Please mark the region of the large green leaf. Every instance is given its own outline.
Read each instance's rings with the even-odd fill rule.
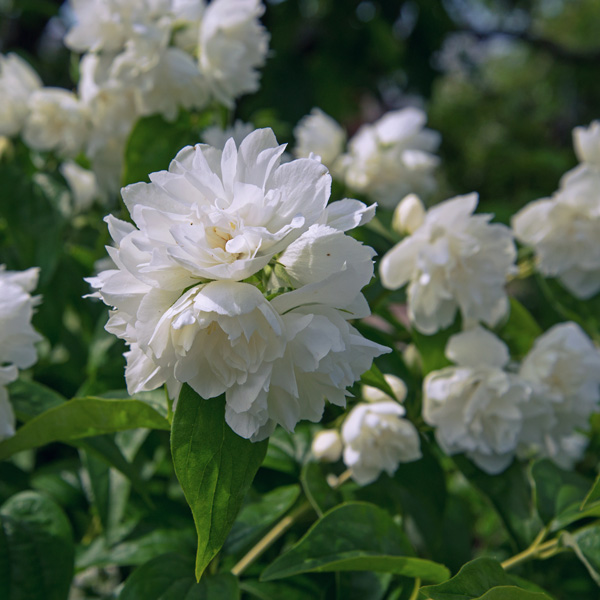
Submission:
[[[327,481],[325,471],[326,467],[322,463],[312,462],[308,462],[303,467],[301,474],[301,482],[304,493],[314,509],[320,517],[328,510],[339,504],[342,500],[341,496],[338,491],[332,488]]]
[[[20,428],[14,436],[0,443],[0,461],[22,450],[39,447],[55,441],[68,442],[83,438],[129,429],[142,427],[169,430],[169,422],[147,404],[138,400],[126,399],[77,398],[43,412]]]
[[[0,599],[5,600],[66,600],[73,575],[74,547],[70,523],[58,505],[43,494],[27,491],[14,496],[5,503],[0,510]]]
[[[309,572],[362,571],[386,572],[411,577],[417,577],[429,581],[443,581],[449,577],[449,570],[443,565],[415,557],[409,542],[402,530],[384,510],[372,504],[359,502],[349,502],[333,509],[320,518],[301,540],[287,552],[275,560],[262,574],[262,580],[271,580]]]
[[[600,523],[597,522],[589,526],[583,528],[572,533],[566,532],[562,532],[560,539],[561,546],[571,548],[586,568],[594,581],[600,586]]]
[[[169,553],[157,557],[139,567],[128,579],[118,599],[121,600],[238,600],[240,595],[237,580],[233,575],[227,573],[204,577],[200,583],[195,582],[193,560],[186,556],[173,553]]]
[[[548,460],[544,459],[536,462],[532,465],[531,474],[535,485],[536,497],[538,512],[544,523],[550,523],[550,531],[556,531],[575,521],[592,516],[600,516],[600,507],[598,503],[589,504],[583,511],[581,506],[590,485],[589,480],[576,472],[563,470]]]
[[[298,498],[300,494],[300,487],[296,484],[277,488],[265,494],[261,494],[256,498],[244,505],[235,521],[223,548],[225,552],[233,554],[242,550],[254,541],[272,524],[289,510]]]
[[[543,526],[542,522],[538,515],[534,500],[533,490],[524,465],[516,461],[506,470],[500,474],[492,476],[479,469],[463,456],[455,456],[454,462],[469,481],[490,499],[504,523],[507,530],[519,548],[527,547],[533,540]]]
[[[180,395],[174,417],[171,438],[171,447],[175,470],[193,515],[198,535],[198,548],[196,560],[196,576],[199,580],[206,567],[223,545],[241,507],[243,500],[266,453],[268,441],[253,443],[236,435],[225,422],[225,397],[206,400],[197,395],[189,386],[184,385]]]
[[[584,500],[581,505],[581,509],[585,508],[592,503],[600,500],[600,473],[596,479],[593,485],[589,490]]]
[[[543,593],[527,590],[514,585],[513,581],[497,561],[487,558],[479,558],[468,563],[461,568],[458,574],[451,579],[438,585],[428,586],[421,589],[421,597],[434,600],[550,600],[549,596]]]

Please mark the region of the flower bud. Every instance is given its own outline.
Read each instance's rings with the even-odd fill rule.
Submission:
[[[314,456],[317,459],[324,462],[335,462],[341,457],[342,451],[342,443],[340,435],[338,431],[333,429],[328,430],[324,430],[317,433],[313,440],[311,449]]]

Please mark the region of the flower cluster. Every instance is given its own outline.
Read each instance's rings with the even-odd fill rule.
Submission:
[[[392,476],[400,463],[411,462],[421,458],[419,435],[414,425],[403,416],[407,413],[401,404],[406,397],[406,387],[403,381],[392,375],[384,375],[396,398],[392,398],[377,388],[363,386],[362,396],[367,402],[359,403],[353,408],[345,419],[341,429],[341,435],[334,429],[320,431],[315,437],[312,444],[312,454],[319,460],[333,462],[342,457],[345,464],[351,471],[353,479],[360,485],[366,485],[376,480],[383,470]]]
[[[524,456],[534,455],[547,457],[563,467],[570,467],[581,455],[585,447],[585,438],[579,431],[587,426],[591,414],[599,410],[600,390],[600,352],[577,325],[569,322],[557,325],[538,338],[517,373],[508,371],[510,357],[507,346],[492,333],[480,327],[452,336],[446,346],[446,356],[457,365],[429,373],[423,384],[423,416],[425,421],[436,428],[435,435],[439,444],[448,454],[465,453],[481,468],[491,474],[499,473],[509,465],[515,455]]]
[[[0,59],[0,90],[7,101],[0,116],[0,135],[21,135],[27,145],[36,150],[53,151],[61,158],[73,158],[83,151],[90,161],[95,175],[105,189],[115,192],[118,188],[126,142],[135,122],[142,116],[160,114],[167,120],[174,120],[180,108],[202,109],[212,100],[231,108],[239,95],[257,90],[259,85],[258,69],[266,60],[269,37],[259,20],[265,9],[259,0],[193,0],[186,2],[174,0],[71,0],[70,5],[74,23],[63,39],[68,48],[83,55],[79,67],[80,76],[77,92],[57,88],[43,87],[39,78],[25,62],[12,54]]]
[[[297,140],[296,156],[307,156],[312,152],[322,157],[324,163],[331,168],[334,176],[338,177],[353,191],[364,194],[384,207],[393,209],[403,196],[411,192],[427,194],[435,189],[434,169],[439,163],[438,157],[433,154],[439,146],[440,137],[437,132],[424,128],[426,116],[422,110],[415,108],[407,108],[386,113],[376,123],[363,125],[349,141],[347,150],[344,154],[345,133],[338,123],[316,107],[310,114],[302,119],[293,132]]]
[[[538,271],[546,277],[557,277],[568,290],[579,299],[588,299],[600,291],[600,209],[600,122],[595,121],[588,128],[576,127],[573,133],[576,153],[581,164],[563,176],[558,191],[550,198],[538,200],[529,204],[513,217],[512,224],[517,240],[535,249]]]
[[[20,272],[5,271],[5,265],[0,265],[0,440],[13,435],[15,430],[15,417],[8,398],[8,393],[4,386],[17,379],[19,369],[28,368],[36,362],[37,358],[35,343],[41,340],[41,336],[33,329],[31,322],[34,308],[40,298],[29,295],[37,285],[39,269],[33,268]]]
[[[515,271],[516,250],[510,229],[500,224],[490,224],[491,215],[473,215],[478,199],[475,193],[446,200],[427,211],[414,195],[407,196],[396,208],[394,221],[399,229],[410,234],[383,257],[380,264],[380,275],[383,286],[389,289],[397,289],[408,283],[408,310],[411,321],[418,330],[426,334],[431,334],[452,324],[459,310],[464,323],[482,322],[493,327],[508,312],[509,304],[504,287],[508,276]]]
[[[202,144],[180,150],[167,171],[150,174],[150,184],[136,183],[121,190],[135,226],[110,216],[106,218],[115,246],[108,251],[116,266],[89,280],[105,303],[114,307],[106,329],[128,342],[126,377],[130,394],[165,384],[174,399],[185,382],[205,399],[225,394],[227,423],[242,437],[258,440],[266,438],[278,423],[291,431],[300,419],[320,420],[326,400],[344,406],[347,389],[371,365],[372,359],[388,349],[363,338],[348,320],[367,316],[370,310],[360,290],[373,276],[373,250],[343,233],[371,218],[374,210],[355,200],[342,200],[327,206],[332,178],[320,161],[313,158],[279,163],[285,146],[279,146],[270,128],[253,131],[238,145],[230,138],[222,150]]]

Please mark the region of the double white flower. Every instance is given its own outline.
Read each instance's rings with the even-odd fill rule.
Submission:
[[[365,194],[385,207],[393,209],[402,197],[410,192],[429,193],[435,188],[434,170],[440,161],[434,154],[441,139],[437,132],[425,128],[426,114],[418,108],[406,108],[387,113],[373,124],[363,125],[348,144],[348,152],[340,158],[340,168],[344,174],[345,183],[352,189]]]
[[[447,454],[465,453],[481,468],[491,474],[499,473],[508,466],[516,454],[521,457],[540,456],[549,458],[564,468],[571,468],[576,460],[580,459],[587,442],[582,432],[588,427],[591,414],[600,410],[600,352],[577,324],[570,322],[557,325],[538,338],[516,373],[508,372],[509,354],[506,345],[490,332],[479,327],[451,337],[446,348],[446,356],[458,365],[429,373],[424,382],[423,418],[434,427],[437,441]]]
[[[537,259],[537,266],[541,274],[548,277],[557,277],[572,294],[581,299],[588,299],[600,291],[600,209],[600,122],[594,122],[588,128],[578,127],[573,132],[575,150],[581,164],[562,177],[559,190],[550,198],[538,200],[529,204],[513,217],[512,226],[519,241],[534,248]]]
[[[450,337],[445,355],[458,366],[431,372],[425,379],[423,385],[423,417],[428,424],[434,426],[436,439],[444,451],[450,455],[463,452],[485,471],[494,475],[502,471],[511,463],[517,447],[523,419],[522,408],[529,400],[531,393],[529,386],[516,375],[503,371],[510,359],[506,345],[489,331],[477,326],[472,330]]]
[[[398,226],[411,234],[389,251],[380,262],[380,274],[384,288],[397,289],[408,283],[407,297],[409,317],[416,328],[426,334],[431,334],[452,324],[459,310],[464,322],[481,322],[493,326],[506,314],[509,308],[508,299],[504,288],[507,278],[515,269],[516,250],[510,229],[500,224],[490,224],[491,215],[473,215],[478,199],[474,193],[445,201],[425,212],[424,208],[415,196],[407,196],[396,209]]]
[[[326,400],[344,406],[347,388],[370,366],[373,357],[388,350],[363,338],[347,321],[370,314],[360,290],[373,276],[372,251],[343,233],[371,217],[373,211],[353,199],[327,205],[332,179],[319,160],[305,159],[279,164],[285,146],[278,146],[271,129],[253,131],[238,147],[231,138],[222,151],[203,144],[182,149],[167,171],[150,174],[151,184],[138,183],[123,189],[123,196],[136,227],[108,216],[107,221],[116,247],[108,250],[117,268],[90,280],[104,301],[115,308],[106,328],[130,343],[126,376],[130,392],[151,389],[166,383],[173,398],[185,382],[206,399],[226,393],[226,420],[237,433],[252,440],[267,437],[278,422],[290,431],[300,419],[319,420]]]

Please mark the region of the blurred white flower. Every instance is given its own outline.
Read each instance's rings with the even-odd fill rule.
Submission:
[[[574,133],[575,147],[582,164],[565,174],[561,180],[559,189],[552,197],[531,202],[513,217],[512,225],[516,238],[522,243],[535,249],[538,272],[547,277],[556,277],[577,298],[588,299],[600,291],[600,245],[598,241],[600,234],[600,123],[594,122],[587,128],[575,128]]]
[[[0,104],[0,135],[9,136],[17,135],[21,130],[29,112],[29,97],[36,90],[42,87],[42,82],[37,74],[28,63],[15,54],[10,53],[6,55],[0,55],[0,96],[3,100]]]
[[[414,233],[417,229],[423,225],[426,215],[426,209],[419,197],[415,194],[409,194],[402,199],[394,211],[392,222],[392,229],[403,235],[409,235]]]
[[[149,30],[163,19],[171,19],[170,0],[70,0],[70,7],[76,21],[65,37],[65,45],[76,52],[117,52],[123,49],[127,41],[141,32],[148,36],[154,35]]]
[[[16,419],[9,398],[8,392],[5,387],[9,383],[17,379],[18,375],[18,371],[16,367],[12,366],[0,366],[0,441],[12,436],[15,432]]]
[[[260,73],[256,70],[265,63],[268,47],[269,35],[258,19],[264,13],[264,7],[259,0],[214,0],[206,7],[200,23],[199,42],[198,50],[200,70],[205,77],[214,97],[227,107],[232,107],[236,98],[243,94],[258,91]]]
[[[387,208],[394,208],[402,197],[411,192],[430,193],[436,186],[433,172],[440,160],[433,154],[439,145],[440,137],[438,133],[424,128],[426,117],[424,112],[416,108],[407,108],[386,114],[373,124],[363,125],[349,142],[348,151],[339,161],[345,175],[345,182],[351,188],[368,196]]]
[[[303,117],[294,129],[294,136],[297,142],[293,152],[296,157],[308,157],[313,153],[321,157],[322,162],[331,169],[338,157],[342,154],[346,140],[346,134],[342,127],[332,118],[318,108],[313,108],[310,114]]]
[[[239,119],[234,122],[233,126],[223,129],[216,125],[208,128],[202,133],[201,138],[203,142],[220,150],[223,150],[228,139],[232,137],[238,147],[245,137],[246,137],[256,129],[251,123],[245,123]]]
[[[33,149],[45,151],[53,150],[65,157],[72,157],[82,151],[89,138],[91,125],[89,110],[72,92],[58,88],[43,88],[33,92],[29,99],[29,111],[22,134],[25,143]]]
[[[509,359],[508,350],[503,342],[487,330],[478,327],[469,331],[452,336],[446,348],[446,355],[458,365],[429,373],[423,382],[423,418],[430,425],[436,428],[435,436],[442,449],[450,455],[463,452],[487,473],[496,474],[504,470],[512,460],[518,445],[523,418],[523,409],[529,401],[531,393],[530,386],[518,377],[503,370]]]
[[[166,384],[172,398],[177,396],[182,383],[187,383],[204,399],[226,394],[226,422],[242,437],[258,440],[266,438],[278,423],[291,431],[300,419],[320,420],[326,400],[344,406],[349,387],[370,367],[374,357],[389,350],[362,337],[347,321],[369,315],[369,307],[360,291],[373,275],[373,250],[342,233],[371,217],[373,211],[360,202],[348,199],[328,205],[330,176],[318,160],[301,159],[279,166],[282,150],[270,130],[255,130],[238,145],[230,138],[222,152],[205,144],[182,149],[167,171],[151,174],[151,184],[135,184],[123,189],[123,196],[137,227],[109,216],[106,220],[116,247],[107,249],[116,266],[89,280],[103,301],[114,308],[106,328],[128,343],[126,378],[131,394]],[[260,273],[277,253],[279,266],[286,270],[284,290],[265,288],[268,273]],[[253,285],[239,282],[258,273]]]
[[[573,138],[575,150],[577,157],[581,163],[585,163],[596,168],[600,168],[600,121],[594,121],[587,127],[576,127],[573,131]]]
[[[502,224],[489,224],[492,214],[473,215],[478,199],[475,193],[447,200],[428,210],[422,225],[388,252],[381,260],[380,269],[382,284],[389,289],[397,289],[408,283],[408,310],[411,321],[418,330],[426,334],[431,334],[452,324],[459,309],[465,324],[480,321],[493,327],[509,310],[508,299],[504,288],[507,276],[515,271],[516,251],[511,230]]]
[[[343,459],[346,466],[352,470],[352,478],[361,485],[366,485],[375,481],[382,471],[386,471],[391,477],[400,463],[414,461],[422,457],[418,432],[411,422],[403,418],[405,411],[401,405],[391,400],[367,404],[362,403],[355,406],[345,420],[342,427],[342,438],[344,445]]]
[[[557,324],[537,339],[532,349],[524,359],[519,374],[533,387],[533,397],[527,408],[520,438],[521,444],[520,451],[522,455],[535,454],[548,457],[564,468],[571,468],[576,460],[580,459],[586,444],[585,437],[579,435],[578,430],[588,429],[590,416],[600,410],[600,352],[579,326],[572,322]]]
[[[390,387],[394,394],[393,398],[378,388],[367,385],[362,385],[362,398],[368,402],[377,402],[396,399],[395,400],[401,403],[405,400],[407,393],[407,387],[403,380],[392,374],[384,374],[383,376],[386,382]]]
[[[71,197],[70,214],[77,214],[89,210],[96,200],[105,200],[105,195],[99,186],[94,172],[84,168],[72,161],[68,161],[61,164],[59,168],[60,173],[65,179],[70,189]]]
[[[43,338],[32,328],[31,321],[35,306],[39,303],[40,297],[32,297],[31,293],[37,284],[39,273],[39,268],[31,268],[24,271],[6,271],[4,265],[0,265],[0,365],[12,364],[21,369],[27,368],[33,365],[37,359],[35,344]]]
[[[343,448],[340,433],[334,429],[330,429],[328,430],[323,430],[318,432],[313,439],[311,447],[312,453],[317,460],[325,462],[335,462],[341,458]]]

